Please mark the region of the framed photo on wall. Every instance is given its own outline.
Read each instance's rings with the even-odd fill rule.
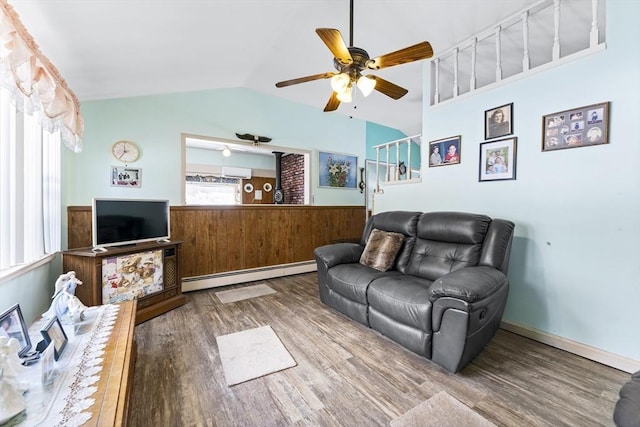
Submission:
[[[511,103],[490,109],[485,111],[485,140],[492,139],[513,134],[513,103]]]
[[[20,346],[18,354],[20,357],[31,349],[31,343],[27,326],[25,323],[19,304],[15,304],[0,315],[0,336],[4,336],[8,338],[16,338]]]
[[[320,151],[318,156],[319,158],[319,187],[344,188],[357,189],[357,156],[335,153],[324,152]]]
[[[141,188],[141,170],[142,169],[138,168],[115,166],[111,166],[111,186],[120,187],[126,187]]]
[[[554,113],[543,116],[542,129],[542,151],[552,151],[562,149],[604,144],[608,144],[609,102],[590,105]]]
[[[459,164],[461,160],[461,135],[450,137],[429,142],[429,167],[446,166],[446,165]]]
[[[517,137],[493,141],[485,142],[480,144],[479,181],[516,180]]]

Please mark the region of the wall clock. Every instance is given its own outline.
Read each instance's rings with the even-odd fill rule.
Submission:
[[[139,148],[134,142],[122,140],[117,142],[113,144],[112,149],[112,154],[114,158],[122,162],[126,163],[130,163],[135,161],[139,158],[140,152]]]

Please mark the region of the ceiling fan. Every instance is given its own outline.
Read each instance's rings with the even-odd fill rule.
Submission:
[[[331,79],[332,94],[324,109],[325,112],[337,110],[341,102],[351,102],[354,83],[366,98],[374,89],[396,100],[404,96],[408,90],[374,75],[362,73],[366,70],[377,70],[433,57],[433,50],[430,44],[426,41],[371,59],[369,55],[364,49],[353,46],[353,0],[350,0],[350,41],[348,48],[339,30],[330,28],[317,28],[316,32],[334,56],[334,67],[338,72],[329,72],[297,78],[276,83],[278,88],[321,79]]]

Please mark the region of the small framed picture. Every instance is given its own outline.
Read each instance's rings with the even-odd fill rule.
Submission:
[[[429,167],[446,166],[446,165],[459,164],[461,160],[461,137],[459,134],[458,136],[454,136],[429,142]]]
[[[141,188],[141,170],[142,169],[138,168],[115,166],[111,166],[111,186],[120,187],[126,187]]]
[[[513,103],[510,103],[491,109],[485,111],[485,139],[491,139],[513,134]]]
[[[41,332],[42,335],[47,346],[51,343],[53,343],[54,349],[54,359],[57,361],[60,357],[67,344],[68,340],[63,328],[58,318],[54,316],[47,324]]]
[[[485,142],[480,144],[479,181],[516,180],[516,172],[517,138],[513,137],[507,139]]]
[[[19,304],[15,304],[0,315],[0,336],[4,336],[8,338],[16,338],[19,344],[19,350],[18,355],[22,356],[31,349],[31,343],[27,327],[24,320]]]
[[[543,116],[542,129],[542,151],[553,151],[562,149],[604,144],[608,144],[609,102],[595,104],[554,113]]]

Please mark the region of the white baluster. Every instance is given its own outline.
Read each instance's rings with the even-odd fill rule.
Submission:
[[[521,14],[522,20],[523,42],[523,57],[522,68],[523,72],[529,70],[530,66],[529,49],[529,36],[528,23],[529,13],[530,12],[526,11]]]
[[[386,175],[385,182],[389,182],[391,180],[390,167],[390,147],[388,144],[385,146],[386,150]]]
[[[495,40],[496,50],[496,83],[502,80],[501,56],[501,25],[496,28]]]
[[[408,138],[407,143],[407,147],[408,145],[407,152],[407,178],[409,181],[411,178],[411,152],[412,140]]]
[[[459,50],[457,47],[454,50],[454,74],[453,91],[453,95],[454,97],[458,96],[459,92],[458,78]]]
[[[476,65],[477,43],[477,38],[473,38],[472,40],[471,51],[471,70],[470,87],[470,91],[472,91],[476,89]]]
[[[380,153],[380,148],[376,146],[376,187],[375,192],[379,192],[380,190],[380,182],[379,177],[380,177],[379,173]]]
[[[396,142],[395,147],[396,145],[396,164],[395,179],[396,181],[400,180],[399,167],[398,167],[400,163],[400,142]]]
[[[592,20],[590,36],[590,48],[595,48],[599,43],[599,26],[597,13],[598,11],[598,0],[592,0]]]
[[[560,37],[559,33],[560,21],[560,0],[554,0],[554,40],[552,54],[552,60],[555,61],[560,59]]]
[[[434,99],[433,101],[434,105],[439,103],[440,99],[439,90],[439,73],[440,57],[436,58],[434,62],[435,74],[435,83],[434,81],[435,88],[434,95]]]

